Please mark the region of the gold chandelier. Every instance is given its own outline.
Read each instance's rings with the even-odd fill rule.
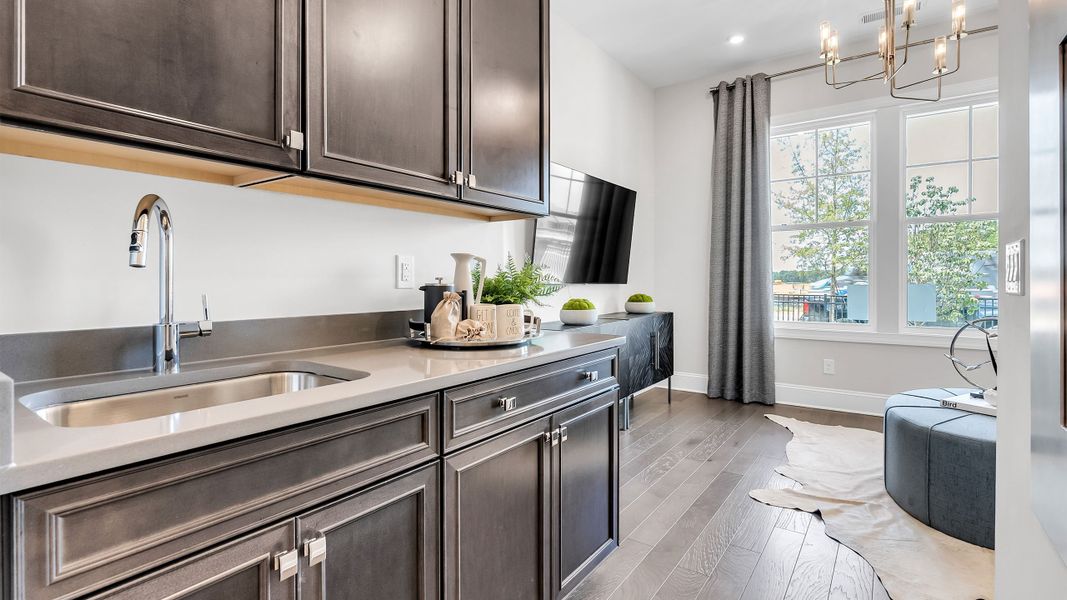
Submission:
[[[965,0],[953,0],[951,10],[951,32],[947,35],[912,43],[910,39],[911,28],[916,24],[916,0],[904,0],[901,13],[902,21],[900,28],[904,31],[904,45],[897,47],[896,42],[896,0],[885,0],[885,23],[880,27],[877,56],[882,60],[882,70],[860,79],[845,81],[838,80],[837,67],[842,61],[874,56],[872,53],[841,59],[838,34],[828,21],[823,21],[820,26],[821,51],[819,55],[823,62],[825,82],[836,89],[841,89],[861,82],[881,80],[889,86],[890,94],[893,98],[922,101],[936,101],[941,99],[942,79],[957,72],[960,67],[961,41],[968,33],[965,26]],[[910,47],[933,43],[933,65],[932,76],[905,84],[899,83],[897,75],[908,61]],[[936,80],[936,97],[918,97],[899,94],[898,91],[921,85]],[[950,40],[955,42],[955,67],[948,69],[948,44]],[[901,49],[903,53],[898,62],[898,53]]]

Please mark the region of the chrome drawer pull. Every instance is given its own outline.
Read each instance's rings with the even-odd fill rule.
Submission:
[[[504,412],[510,411],[516,408],[517,404],[516,399],[513,395],[512,397],[501,397],[494,401],[493,406],[497,408],[503,408]]]
[[[279,553],[274,556],[274,569],[279,572],[279,578],[283,581],[297,574],[298,570],[298,563],[299,555],[298,550],[294,549],[283,553]]]
[[[326,556],[326,539],[323,535],[319,537],[306,541],[304,545],[305,554],[308,558],[309,566],[313,566],[322,562]]]
[[[582,379],[594,382],[599,380],[599,371],[585,371],[580,374]]]

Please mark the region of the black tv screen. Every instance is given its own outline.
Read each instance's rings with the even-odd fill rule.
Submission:
[[[627,282],[636,196],[635,191],[564,166],[552,163],[550,174],[550,214],[537,220],[535,228],[533,260],[565,283],[590,283],[623,284]]]

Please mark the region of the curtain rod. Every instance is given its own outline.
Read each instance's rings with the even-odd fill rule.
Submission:
[[[780,77],[823,68],[824,64],[822,62],[775,73],[767,76],[768,80]],[[850,56],[840,59],[844,62],[877,56],[879,51],[869,52]],[[914,42],[904,45],[898,46],[895,50],[903,50],[907,48],[933,43],[936,38],[930,38],[930,39]],[[998,25],[993,25],[972,30],[965,32],[969,35],[973,35],[985,33],[997,30]],[[710,93],[718,89],[718,86],[708,88]],[[731,83],[726,86],[729,88],[735,87],[736,83]]]

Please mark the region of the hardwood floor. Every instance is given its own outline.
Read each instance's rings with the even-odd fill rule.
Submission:
[[[766,506],[748,497],[749,490],[770,486],[788,487],[796,484],[773,470],[785,461],[785,448],[792,434],[762,416],[770,412],[818,423],[881,430],[881,418],[782,406],[745,405],[677,391],[668,407],[665,390],[656,389],[636,397],[631,429],[620,434],[622,545],[567,596],[566,600],[778,600],[843,599],[884,600],[889,598],[869,564],[855,553],[825,535],[822,520],[807,513]]]

